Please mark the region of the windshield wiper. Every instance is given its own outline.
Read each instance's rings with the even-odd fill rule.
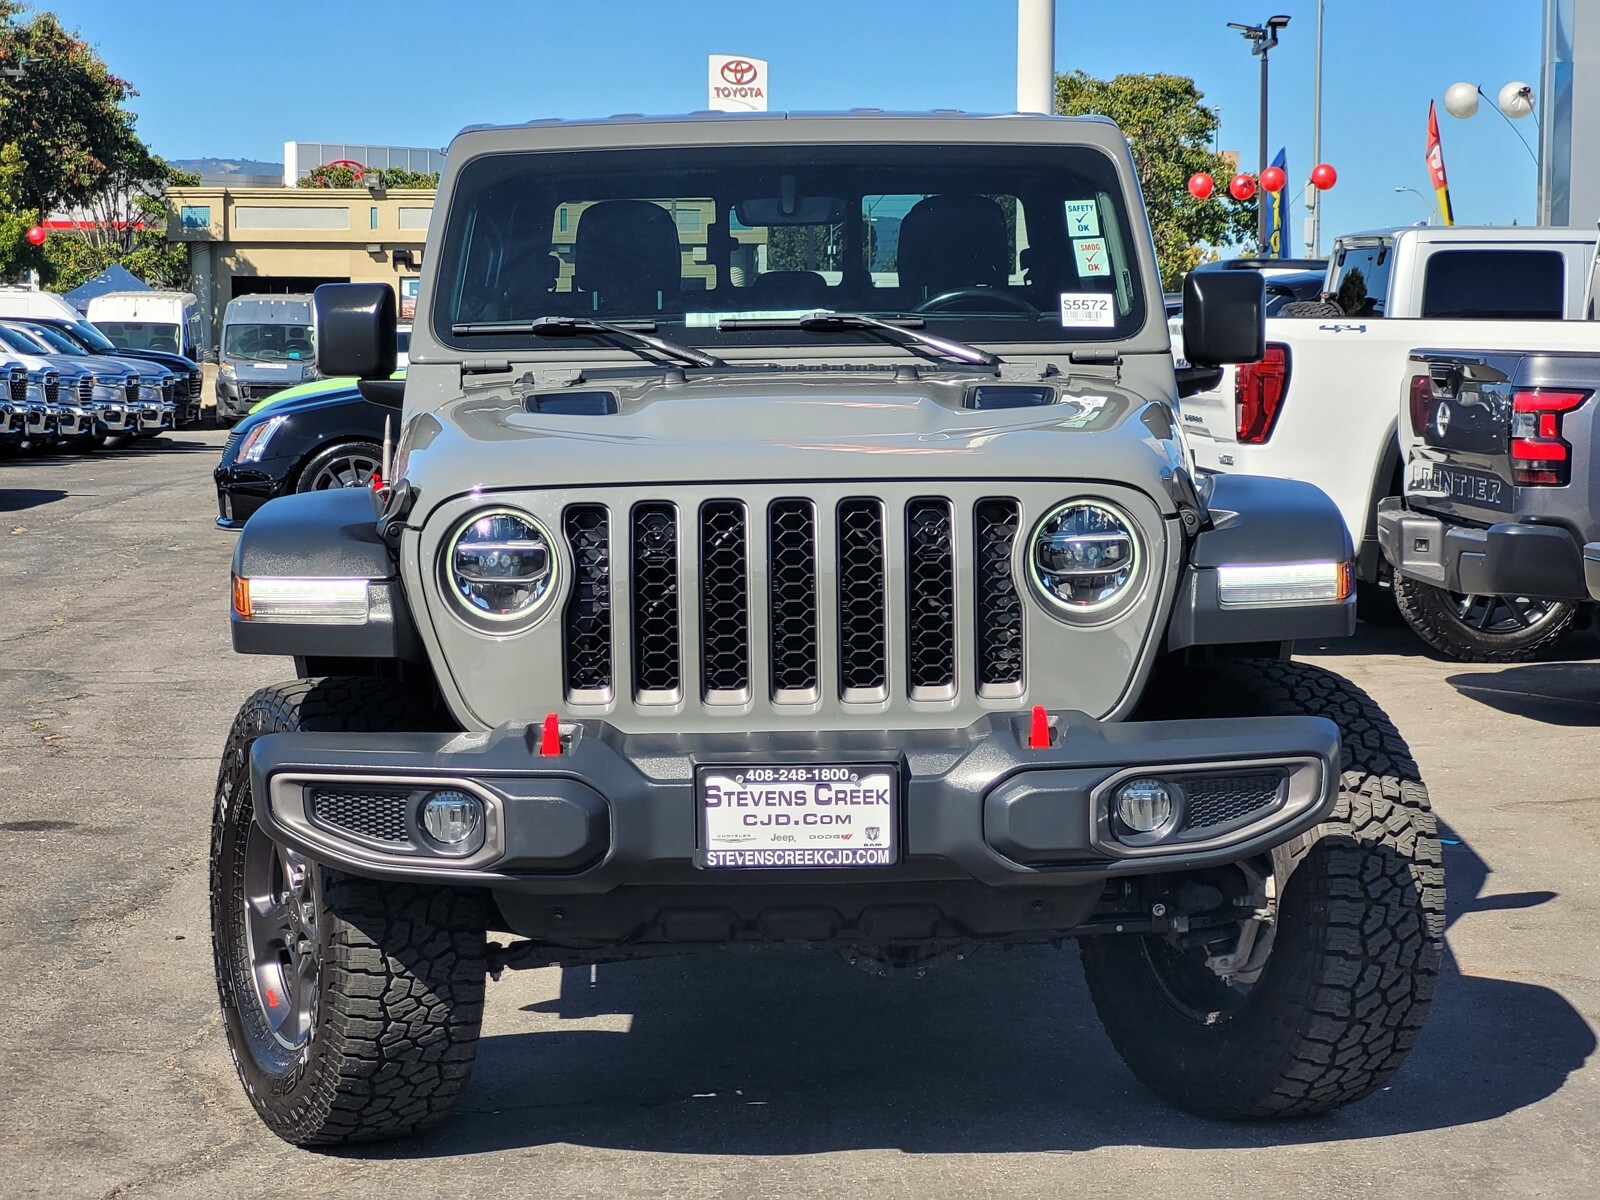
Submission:
[[[966,343],[921,332],[924,322],[920,317],[883,319],[860,313],[820,313],[794,318],[726,318],[717,322],[719,331],[790,330],[816,333],[832,333],[848,331],[863,331],[876,334],[895,344],[908,347],[919,346],[934,350],[957,361],[973,365],[998,366],[1003,362],[997,355]]]
[[[526,336],[555,337],[593,335],[641,353],[646,349],[685,364],[701,367],[725,367],[727,363],[714,355],[652,335],[657,328],[656,323],[647,321],[610,322],[581,317],[545,316],[530,321],[464,322],[452,324],[452,335],[460,337],[485,336]]]

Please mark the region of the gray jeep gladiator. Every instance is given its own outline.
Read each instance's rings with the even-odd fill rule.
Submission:
[[[299,679],[251,695],[228,736],[216,792],[211,887],[216,971],[228,1041],[250,1100],[276,1134],[302,1145],[408,1135],[443,1120],[468,1083],[488,977],[510,968],[774,947],[833,948],[872,972],[921,974],[990,946],[1078,941],[1093,1004],[1130,1069],[1160,1096],[1196,1114],[1243,1119],[1317,1114],[1369,1094],[1394,1072],[1417,1036],[1438,972],[1444,918],[1441,856],[1426,792],[1403,739],[1370,698],[1334,674],[1288,660],[1292,642],[1352,631],[1351,545],[1341,515],[1318,489],[1292,481],[1228,475],[1196,487],[1174,415],[1179,394],[1263,350],[1263,282],[1253,271],[1191,275],[1183,311],[1190,372],[1174,374],[1154,252],[1127,141],[1105,120],[866,113],[557,121],[465,130],[452,144],[428,241],[407,379],[395,382],[395,295],[386,285],[326,285],[316,293],[322,367],[393,411],[396,434],[376,487],[281,497],[251,516],[236,547],[231,622],[237,651],[292,656]]]

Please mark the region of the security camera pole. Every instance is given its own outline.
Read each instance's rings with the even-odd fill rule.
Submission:
[[[1251,44],[1252,54],[1260,58],[1260,91],[1259,158],[1258,173],[1267,166],[1269,161],[1268,110],[1269,99],[1268,84],[1268,52],[1278,45],[1278,32],[1289,24],[1291,18],[1286,15],[1273,15],[1262,25],[1257,26],[1228,22],[1228,27],[1238,30]],[[1258,201],[1258,251],[1264,255],[1267,241],[1267,205],[1264,198]]]

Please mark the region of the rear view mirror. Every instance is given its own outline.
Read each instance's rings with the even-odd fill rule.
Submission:
[[[397,366],[396,305],[394,290],[384,283],[321,284],[314,293],[319,369],[324,377],[351,376],[366,380],[387,380]]]
[[[1183,320],[1183,346],[1185,359],[1196,366],[1211,367],[1260,361],[1265,351],[1265,285],[1260,272],[1243,270],[1191,271],[1184,281]]]
[[[845,206],[842,199],[826,196],[791,196],[793,197],[751,198],[735,204],[735,213],[740,223],[750,228],[790,225],[819,225],[836,223],[842,219]]]

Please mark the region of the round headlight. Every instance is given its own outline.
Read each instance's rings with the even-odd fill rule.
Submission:
[[[461,525],[447,545],[444,571],[451,591],[468,614],[493,622],[511,622],[532,615],[553,591],[557,563],[549,537],[532,518],[510,509],[476,514]]]
[[[1052,609],[1062,614],[1101,617],[1135,594],[1140,566],[1140,544],[1131,519],[1107,504],[1085,500],[1074,500],[1056,506],[1036,525],[1030,549],[1030,572],[1036,590]]]

